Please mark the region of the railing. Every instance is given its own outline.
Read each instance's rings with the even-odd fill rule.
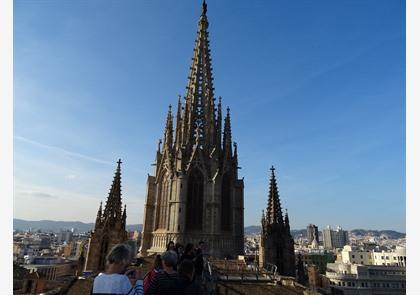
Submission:
[[[273,265],[269,266],[269,270],[256,267],[255,269],[250,269],[243,263],[236,262],[227,260],[223,261],[209,261],[205,258],[205,266],[203,272],[203,287],[205,290],[205,294],[215,295],[224,294],[231,294],[242,295],[245,294],[228,285],[228,282],[240,282],[242,283],[259,281],[260,282],[272,282],[276,281],[277,275],[277,267]]]

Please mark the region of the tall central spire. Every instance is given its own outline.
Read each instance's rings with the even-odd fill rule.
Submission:
[[[197,141],[196,136],[200,136],[205,147],[209,150],[214,146],[217,136],[215,122],[216,121],[215,114],[214,93],[211,60],[209,44],[209,35],[207,31],[209,24],[207,18],[207,4],[203,0],[202,11],[198,24],[198,29],[195,41],[195,47],[193,53],[192,64],[190,68],[189,80],[187,88],[185,113],[184,114],[185,130],[183,144],[193,143]]]

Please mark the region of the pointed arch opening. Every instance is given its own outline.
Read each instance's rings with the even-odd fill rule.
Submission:
[[[224,174],[222,180],[222,184],[221,205],[221,230],[224,231],[230,231],[231,229],[231,192],[230,194],[231,186],[231,182],[230,178],[228,174]]]
[[[202,230],[203,220],[203,205],[204,197],[203,199],[204,185],[204,177],[199,169],[195,168],[190,174],[188,180],[187,203],[187,213],[186,224],[187,230]]]

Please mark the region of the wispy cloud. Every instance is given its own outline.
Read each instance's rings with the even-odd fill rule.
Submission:
[[[68,180],[72,180],[78,177],[76,176],[78,175],[70,174],[68,175],[67,175],[64,177]]]
[[[32,140],[26,138],[21,136],[16,135],[14,138],[23,142],[34,145],[44,148],[56,151],[71,157],[86,160],[93,162],[100,163],[100,164],[113,165],[113,162],[111,162],[100,159],[86,155],[70,151],[67,150],[60,147],[54,146],[49,145]]]
[[[21,191],[17,193],[22,196],[35,198],[46,199],[55,199],[59,198],[58,196],[43,192],[35,191]]]

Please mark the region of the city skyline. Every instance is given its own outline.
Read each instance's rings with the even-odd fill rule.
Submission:
[[[311,222],[323,228],[328,224],[339,224],[346,229],[359,228],[368,223],[367,228],[405,231],[405,46],[404,5],[396,1],[380,7],[362,1],[339,5],[328,1],[320,5],[266,2],[266,6],[253,3],[211,1],[208,14],[216,93],[231,110],[233,136],[238,141],[240,176],[245,177],[245,226],[258,224],[267,199],[269,183],[269,166],[275,165],[282,207],[289,210],[292,228],[304,228]],[[105,201],[111,184],[116,160],[122,158],[123,203],[127,203],[127,224],[142,223],[147,173],[151,173],[159,133],[163,134],[167,105],[175,105],[178,94],[184,95],[200,4],[196,1],[172,2],[126,2],[124,6],[113,3],[100,6],[79,1],[59,5],[52,2],[33,3],[15,1],[15,120],[14,124],[15,168],[15,191],[14,218],[68,220],[93,221],[100,201]],[[47,215],[53,218],[34,218]],[[131,37],[142,36],[141,41]]]

